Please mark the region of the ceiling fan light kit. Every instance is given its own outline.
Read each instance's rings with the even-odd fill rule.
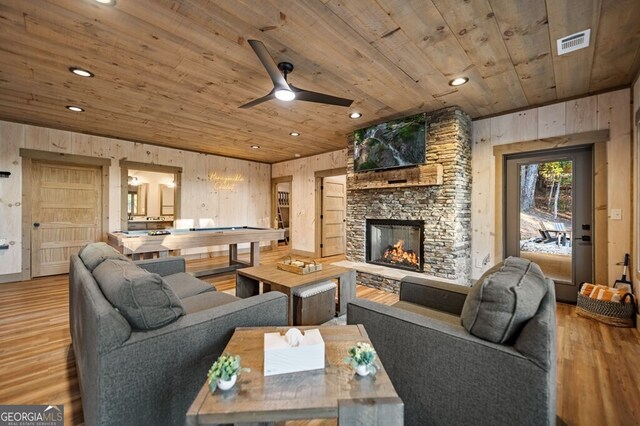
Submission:
[[[275,97],[280,100],[283,101],[291,101],[295,99],[295,93],[288,89],[279,89],[275,91]]]
[[[297,100],[338,106],[349,107],[353,102],[353,100],[338,97],[321,93],[314,92],[298,88],[288,82],[287,78],[288,74],[292,72],[294,68],[293,64],[288,62],[281,62],[276,64],[263,43],[257,40],[248,40],[249,44],[252,48],[271,79],[274,87],[272,91],[266,95],[240,106],[239,108],[246,109],[273,99],[278,99],[284,101],[288,101]]]

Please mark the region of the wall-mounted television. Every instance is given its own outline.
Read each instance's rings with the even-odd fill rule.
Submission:
[[[379,124],[354,131],[354,171],[357,172],[411,166],[425,163],[426,139],[425,113],[416,115]]]

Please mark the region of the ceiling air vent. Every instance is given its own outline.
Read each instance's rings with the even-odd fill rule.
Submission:
[[[588,29],[583,31],[573,34],[557,40],[557,45],[558,55],[562,55],[573,51],[588,47],[590,40],[590,31],[592,30]]]

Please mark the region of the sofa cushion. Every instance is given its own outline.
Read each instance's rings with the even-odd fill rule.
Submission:
[[[494,272],[485,276],[472,287],[463,307],[461,318],[463,326],[472,334],[480,338],[496,343],[510,343],[516,338],[524,324],[535,315],[541,302],[547,291],[547,287],[544,276],[538,265],[522,258],[510,257]]]
[[[106,259],[94,269],[93,274],[107,300],[126,318],[133,328],[141,330],[147,330],[161,327],[172,322],[185,313],[184,309],[179,299],[172,290],[158,274],[154,274],[140,268],[131,262],[118,259]]]
[[[119,259],[128,261],[128,258],[114,249],[114,248],[103,242],[97,242],[88,244],[81,248],[78,254],[86,267],[91,272],[106,259]]]
[[[514,349],[526,356],[533,362],[545,371],[551,371],[555,366],[556,360],[554,354],[556,353],[555,310],[555,290],[553,281],[548,278],[546,280],[548,290],[542,302],[538,312],[532,319],[525,324],[514,345]]]
[[[241,299],[226,293],[214,291],[216,292],[207,292],[191,296],[186,298],[181,301],[187,314],[191,314],[208,309],[213,308],[243,299]]]
[[[203,281],[198,279],[187,273],[183,272],[164,276],[163,279],[167,285],[169,285],[178,298],[182,299],[199,294],[207,292],[216,291],[215,287]]]

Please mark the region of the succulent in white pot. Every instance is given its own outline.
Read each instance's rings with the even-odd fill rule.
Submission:
[[[359,342],[348,350],[348,356],[344,358],[344,362],[350,364],[359,376],[375,375],[377,371],[377,367],[375,363],[376,357],[376,353],[373,347],[369,343],[363,342]]]
[[[235,384],[240,373],[251,371],[247,368],[242,368],[240,362],[240,357],[226,354],[219,357],[212,365],[208,372],[208,381],[211,392],[214,392],[218,388],[224,391],[232,388]]]

